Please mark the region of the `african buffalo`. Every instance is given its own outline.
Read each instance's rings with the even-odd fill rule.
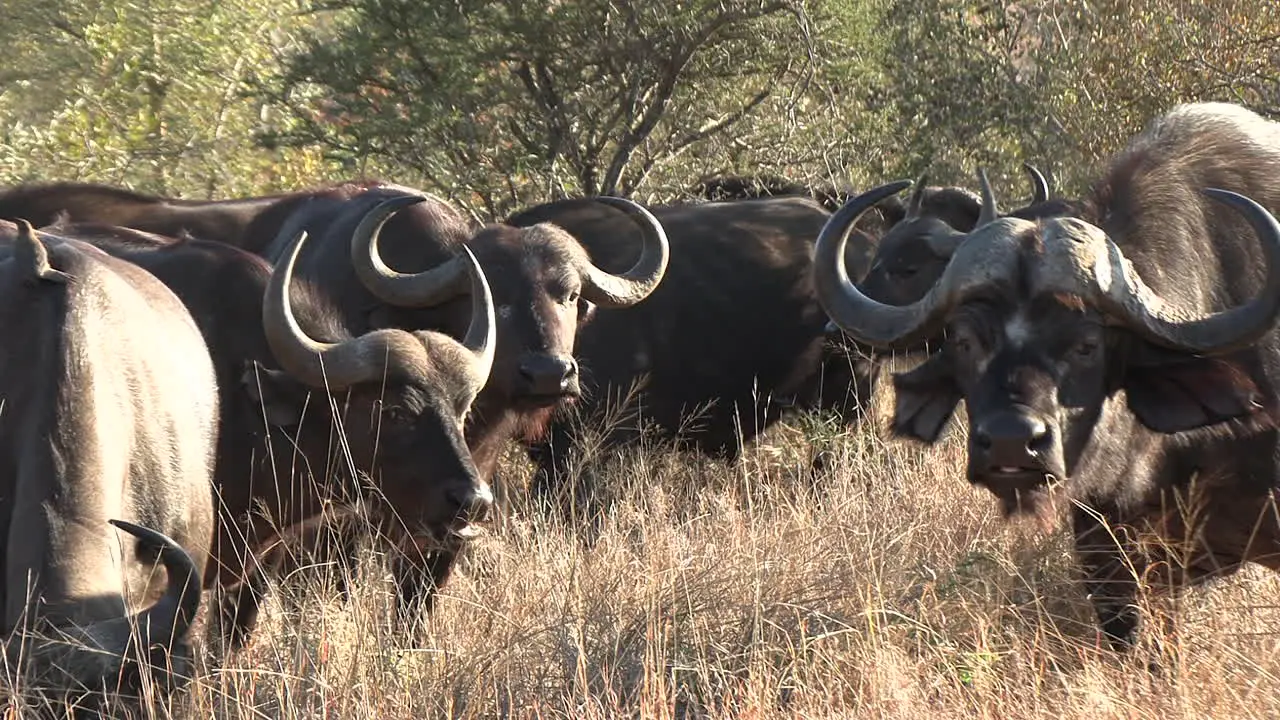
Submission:
[[[657,287],[666,269],[669,251],[663,227],[643,208],[619,197],[606,200],[619,208],[627,230],[636,229],[631,246],[639,258],[615,274],[600,270],[574,238],[555,226],[544,224],[522,229],[497,224],[474,230],[457,211],[438,199],[393,186],[338,189],[295,197],[261,214],[247,232],[245,246],[278,263],[282,250],[278,242],[262,240],[286,213],[316,235],[298,259],[298,275],[329,298],[349,328],[430,328],[456,335],[462,331],[463,310],[469,306],[464,267],[455,252],[462,247],[471,248],[491,282],[498,315],[496,355],[491,379],[477,398],[466,427],[466,437],[482,479],[491,480],[511,439],[541,437],[554,410],[574,401],[579,394],[578,367],[572,352],[577,325],[587,320],[594,307],[620,309],[638,303]],[[459,548],[450,548],[427,559],[430,577],[399,577],[403,609],[433,597],[429,591],[448,578]],[[335,219],[345,202],[379,202],[378,209],[355,223]]]
[[[668,437],[681,437],[701,453],[734,458],[743,444],[770,426],[788,409],[830,408],[853,420],[869,396],[874,370],[865,353],[812,324],[820,315],[808,276],[813,241],[829,217],[824,206],[845,195],[829,187],[809,188],[771,176],[748,178],[733,176],[707,180],[693,190],[716,202],[672,205],[653,209],[675,245],[669,277],[644,306],[623,314],[602,311],[579,335],[576,353],[594,392],[582,409],[589,411],[615,400],[644,376],[646,384],[640,415]],[[971,228],[981,209],[978,197],[961,188],[927,187],[922,183],[908,208],[891,196],[874,207],[879,216],[859,223],[845,258],[853,272],[867,268],[878,237],[902,224],[926,220]],[[574,234],[603,266],[622,267],[633,258],[626,244],[631,231],[616,210],[587,198],[543,204],[509,217],[506,223],[519,226],[550,221]],[[549,443],[536,444],[534,454],[542,467],[534,490],[541,493],[561,484],[575,433],[569,420],[555,423]],[[1049,192],[1041,174],[1030,168],[1038,182],[1033,202],[1043,201]],[[618,443],[634,435],[634,428],[616,428],[607,439]],[[770,307],[768,314],[741,311],[753,307]]]
[[[646,382],[635,412],[667,437],[681,437],[701,452],[729,458],[790,408],[823,406],[855,416],[870,384],[869,367],[855,359],[830,356],[824,342],[825,317],[812,290],[810,267],[814,240],[830,216],[817,202],[806,198],[781,197],[658,207],[651,210],[667,231],[673,252],[666,278],[645,303],[624,313],[602,309],[579,332],[575,351],[588,392],[581,409],[589,413],[614,403],[638,381]],[[637,232],[622,213],[592,197],[543,204],[508,218],[507,223],[520,227],[549,221],[573,234],[590,252],[595,263],[613,269],[634,263]],[[575,432],[573,420],[556,421],[549,444],[539,444],[535,453],[542,467],[534,488],[540,495],[561,485]],[[606,440],[619,443],[635,435],[639,427],[614,427]],[[868,245],[850,249],[848,263],[865,267]]]
[[[284,196],[280,195],[231,200],[205,201],[183,200],[142,194],[119,188],[87,183],[62,182],[18,186],[0,193],[0,220],[24,219],[38,227],[50,225],[60,220],[71,222],[92,222],[131,228],[173,237],[186,233],[205,239],[236,244],[251,220]]]
[[[959,243],[942,275],[923,298],[907,306],[883,306],[853,287],[842,264],[844,229],[875,201],[904,189],[906,181],[880,187],[853,200],[834,216],[818,241],[814,269],[817,292],[829,314],[858,341],[889,349],[933,339],[935,351],[919,368],[895,376],[895,433],[932,444],[963,398],[969,423],[968,478],[995,494],[1007,514],[1030,513],[1051,521],[1056,498],[1070,499],[1077,553],[1102,630],[1116,648],[1129,647],[1136,637],[1138,614],[1134,604],[1140,582],[1192,584],[1232,573],[1251,560],[1280,570],[1280,529],[1274,509],[1277,472],[1276,390],[1280,377],[1280,339],[1273,328],[1280,310],[1280,227],[1266,208],[1280,209],[1280,126],[1234,104],[1181,104],[1153,122],[1116,156],[1077,217],[1034,221],[1006,217],[983,223]]]
[[[765,174],[756,176],[718,176],[705,180],[691,188],[690,195],[718,202],[769,197],[809,197],[831,213],[837,210],[853,195],[829,185],[806,186],[777,176]],[[921,178],[914,214],[937,218],[953,227],[967,229],[972,227],[980,211],[979,199],[970,191],[956,187],[927,186]],[[860,220],[857,229],[874,237],[878,237],[907,218],[909,210],[897,196],[884,199]],[[1034,171],[1040,182],[1044,183],[1044,177],[1028,165],[1028,172]]]
[[[209,354],[192,318],[175,295],[143,270],[106,255],[70,236],[37,236],[24,220],[18,227],[0,222],[6,253],[0,264],[0,327],[6,339],[0,359],[4,412],[0,414],[0,536],[4,549],[4,625],[9,663],[27,662],[37,687],[71,691],[82,689],[141,692],[146,674],[164,688],[189,681],[192,658],[187,638],[201,602],[200,575],[204,570],[214,522],[210,483],[216,438],[217,393]],[[161,584],[152,569],[158,558],[168,580]],[[107,523],[133,536],[126,540]]]
[[[301,223],[293,221],[281,228],[282,238],[293,241],[283,262],[273,270],[265,260],[227,245],[193,239],[176,240],[109,226],[71,225],[65,228],[109,252],[143,267],[169,286],[188,305],[211,349],[222,395],[221,436],[214,482],[221,502],[218,538],[206,584],[217,583],[229,591],[223,610],[224,631],[234,647],[243,641],[254,625],[265,588],[259,565],[286,562],[296,543],[283,544],[327,517],[341,520],[350,505],[363,497],[383,533],[415,542],[450,545],[473,531],[470,522],[485,517],[492,495],[476,468],[463,436],[462,424],[493,363],[496,325],[491,292],[472,255],[464,248],[459,258],[470,283],[470,319],[461,344],[443,333],[393,330],[353,331],[315,288],[291,284],[296,257],[303,245]],[[348,228],[375,207],[368,202],[350,204],[336,222]]]
[[[644,210],[617,199],[646,229],[636,240],[644,249],[636,266],[615,276],[598,270],[572,238],[552,227],[517,230],[500,224],[479,229],[447,203],[403,187],[372,181],[341,184],[273,198],[224,201],[186,208],[184,226],[198,237],[217,238],[279,263],[289,247],[278,231],[296,213],[312,237],[298,261],[298,274],[336,308],[345,327],[353,333],[383,328],[433,329],[461,337],[470,316],[465,269],[456,252],[464,244],[472,249],[492,282],[498,307],[498,343],[492,377],[470,414],[465,434],[483,479],[492,479],[502,452],[513,437],[541,437],[552,413],[578,396],[577,366],[571,353],[577,324],[586,321],[594,307],[625,307],[642,299],[661,279],[667,260],[665,236]],[[405,203],[384,207],[385,214],[364,224],[368,228],[386,221],[379,234],[353,246],[352,235],[356,221],[345,211],[351,201],[378,203],[384,199]],[[224,231],[191,229],[194,213],[204,216],[224,206],[238,210],[253,207],[252,217],[241,216]],[[177,201],[157,200],[152,212],[127,220],[134,227],[158,227],[168,222]],[[442,582],[451,571],[453,552],[431,558],[432,575]],[[410,283],[406,296],[402,277],[430,269],[435,272]],[[120,223],[115,216],[90,217],[91,207],[82,207],[74,216]],[[50,208],[65,209],[69,200],[47,199]],[[367,250],[376,242],[385,261]],[[419,596],[418,590],[406,589],[406,596]]]
[[[858,284],[860,290],[873,299],[891,305],[906,305],[922,297],[941,274],[956,246],[978,223],[984,211],[992,218],[999,215],[985,172],[979,170],[981,201],[975,201],[973,216],[963,216],[953,213],[950,218],[928,204],[927,176],[921,176],[916,182],[904,213],[876,242],[875,254],[865,275]],[[1037,168],[1029,164],[1023,164],[1033,185],[1033,197],[1026,206],[1010,212],[1008,216],[1030,219],[1068,212],[1067,208],[1051,203],[1048,182]],[[882,200],[875,209],[885,206]]]

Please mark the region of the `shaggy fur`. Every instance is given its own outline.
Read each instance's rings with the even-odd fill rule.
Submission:
[[[943,348],[919,368],[896,377],[899,433],[932,442],[959,401],[964,398],[971,429],[1000,413],[1030,413],[1050,424],[1038,453],[1047,470],[1065,481],[1056,489],[1080,504],[1072,511],[1078,556],[1104,633],[1119,648],[1134,642],[1138,619],[1134,604],[1139,585],[1156,566],[1167,567],[1168,557],[1154,558],[1148,551],[1151,538],[1183,551],[1176,577],[1180,587],[1231,573],[1252,560],[1280,570],[1280,528],[1274,506],[1277,454],[1276,408],[1280,377],[1280,336],[1273,330],[1251,346],[1216,359],[1155,346],[1125,328],[1106,326],[1096,309],[1027,294],[1027,287],[997,287],[952,311]],[[1150,289],[1181,312],[1199,315],[1247,303],[1261,290],[1268,269],[1258,239],[1240,212],[1202,194],[1208,187],[1243,193],[1273,212],[1280,211],[1280,126],[1236,105],[1210,103],[1179,106],[1155,120],[1115,158],[1082,207],[1082,217],[1106,231]],[[971,478],[992,490],[1009,507],[1031,511],[1047,490],[1042,478],[995,473],[972,462],[983,450],[970,433]],[[1036,239],[1046,226],[1009,223],[1024,233],[1021,277],[1028,277],[1039,262]],[[1176,515],[1194,505],[1194,519]]]

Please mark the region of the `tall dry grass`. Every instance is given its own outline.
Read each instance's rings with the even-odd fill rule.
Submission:
[[[174,700],[153,703],[146,716],[218,718],[346,718],[350,717],[683,718],[1259,718],[1280,716],[1279,579],[1256,569],[1189,594],[1177,609],[1178,632],[1163,639],[1181,651],[1161,675],[1147,672],[1145,651],[1126,659],[1098,646],[1091,610],[1076,581],[1067,536],[1001,520],[991,499],[962,478],[963,447],[955,438],[930,449],[884,440],[871,428],[846,431],[818,417],[783,426],[733,465],[646,448],[614,454],[596,473],[603,511],[589,539],[553,514],[526,505],[514,491],[506,520],[477,542],[416,641],[391,620],[390,585],[374,564],[357,582],[352,603],[344,606],[319,572],[283,579],[250,646]],[[812,477],[808,465],[815,448],[833,451],[828,470]]]

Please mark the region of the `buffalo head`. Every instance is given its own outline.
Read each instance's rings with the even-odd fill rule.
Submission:
[[[891,228],[878,242],[867,274],[859,284],[860,289],[870,298],[892,305],[906,305],[923,297],[941,275],[959,243],[974,226],[947,219],[925,203],[926,176],[920,176],[907,205],[905,217]],[[981,204],[977,224],[982,224],[999,214],[984,170],[979,169],[978,174],[981,190]],[[1033,184],[1032,207],[1048,201],[1049,190],[1047,182],[1039,170],[1029,164],[1023,164]]]
[[[496,359],[486,394],[497,397],[501,405],[527,410],[549,408],[580,396],[578,366],[572,355],[577,328],[595,305],[610,308],[628,307],[645,298],[655,289],[665,273],[669,255],[668,241],[661,225],[646,209],[626,199],[602,196],[599,200],[619,207],[635,218],[644,230],[641,256],[630,270],[615,276],[594,265],[581,245],[564,230],[547,222],[523,228],[492,224],[482,229],[467,243],[492,281],[498,320]],[[431,307],[455,297],[466,297],[465,263],[459,258],[421,273],[402,274],[386,266],[378,251],[379,231],[396,210],[423,201],[420,195],[403,195],[380,204],[356,229],[351,247],[353,265],[359,278],[373,295],[388,305],[405,308]]]
[[[309,388],[324,391],[342,417],[343,445],[357,470],[374,478],[377,506],[393,511],[413,535],[442,538],[470,532],[470,522],[485,517],[492,503],[492,493],[479,475],[463,436],[463,423],[494,362],[496,323],[490,288],[474,256],[463,247],[458,264],[470,287],[471,314],[469,327],[462,342],[440,332],[379,329],[360,335],[317,340],[307,334],[296,319],[289,291],[296,261],[308,234],[297,226],[296,217],[279,232],[292,240],[288,252],[274,270],[267,287],[262,311],[265,336],[284,373]],[[276,391],[287,378],[271,375]],[[296,400],[282,407],[299,407]],[[308,432],[304,422],[298,431]]]
[[[1264,208],[1244,196],[1212,188],[1203,192],[1241,213],[1261,241],[1268,267],[1261,293],[1244,305],[1208,314],[1177,307],[1155,293],[1104,230],[1076,218],[1056,218],[1035,222],[1014,218],[987,219],[959,243],[949,264],[923,297],[906,306],[887,306],[868,297],[851,283],[840,259],[847,227],[871,204],[910,185],[902,180],[856,197],[831,218],[816,244],[815,284],[822,305],[841,328],[858,341],[889,350],[937,340],[937,350],[919,368],[895,376],[895,433],[933,442],[964,398],[970,428],[968,473],[971,481],[987,487],[1001,499],[1007,512],[1038,509],[1052,484],[1074,482],[1087,446],[1094,441],[1093,432],[1110,399],[1122,389],[1131,416],[1151,431],[1174,433],[1260,412],[1256,385],[1237,364],[1221,356],[1245,349],[1271,330],[1280,311],[1280,226]]]

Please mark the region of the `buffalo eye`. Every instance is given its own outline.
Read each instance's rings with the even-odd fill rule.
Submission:
[[[916,275],[919,269],[915,266],[902,266],[888,269],[888,273],[892,278],[899,279],[908,279]]]
[[[947,334],[944,346],[944,352],[955,360],[959,367],[973,368],[981,364],[982,357],[987,348],[979,335],[970,327],[959,325],[953,327]]]
[[[557,283],[549,288],[548,294],[559,304],[567,305],[576,303],[581,293],[578,288],[570,288]]]
[[[1092,359],[1095,355],[1099,347],[1098,341],[1094,339],[1084,339],[1076,343],[1072,350],[1073,354],[1080,359],[1085,360]]]
[[[968,335],[964,333],[954,333],[949,339],[949,344],[952,350],[959,358],[968,358],[973,355],[975,343],[972,338]]]
[[[384,405],[382,409],[382,416],[384,421],[389,424],[396,425],[407,425],[411,424],[413,419],[411,414],[408,409],[400,405]]]

